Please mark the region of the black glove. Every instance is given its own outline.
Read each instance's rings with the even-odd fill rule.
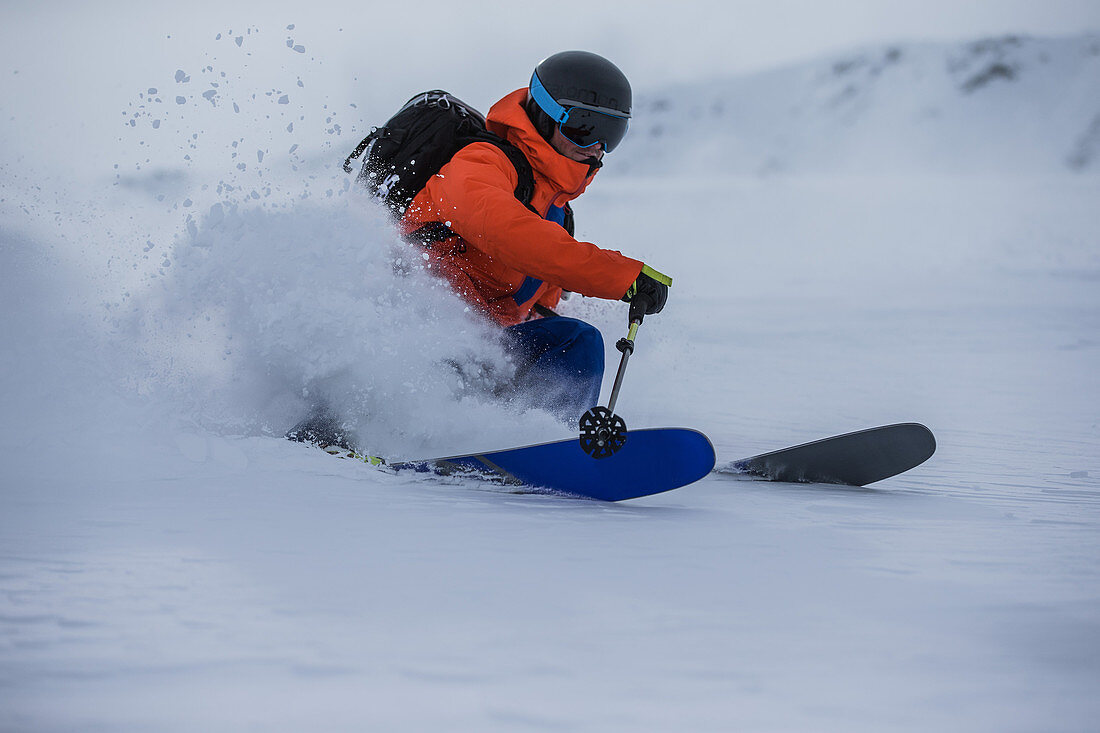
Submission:
[[[667,300],[668,290],[672,283],[672,278],[657,271],[647,265],[643,265],[642,271],[621,300],[631,303],[629,318],[631,322],[637,321],[641,322],[644,316],[661,312]]]

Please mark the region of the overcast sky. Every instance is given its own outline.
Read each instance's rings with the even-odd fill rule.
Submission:
[[[508,91],[526,85],[534,64],[553,52],[577,47],[605,54],[625,70],[638,92],[680,80],[714,78],[801,60],[859,45],[923,39],[965,40],[1009,33],[1053,35],[1100,31],[1100,0],[707,0],[568,3],[432,0],[410,2],[361,0],[193,0],[164,5],[143,0],[1,0],[4,20],[0,25],[0,123],[18,124],[23,136],[49,133],[52,121],[60,134],[71,136],[73,118],[84,127],[100,116],[117,127],[120,113],[145,88],[176,89],[175,70],[201,71],[205,64],[227,74],[237,90],[292,89],[319,97],[303,101],[345,109],[354,102],[365,118],[373,119],[424,88],[445,88],[484,108]],[[285,42],[292,37],[307,53],[295,54]],[[245,35],[243,45],[235,46],[225,34]]]
[[[539,52],[574,47],[594,47],[630,62],[636,73],[651,79],[695,77],[708,72],[731,73],[779,64],[859,44],[919,39],[963,39],[1005,33],[1062,34],[1100,29],[1100,0],[692,0],[677,2],[643,0],[639,2],[596,2],[575,11],[554,12],[554,3],[537,5],[550,10],[531,11],[535,4],[490,3],[497,8],[486,13],[486,27],[476,27],[454,9],[444,11],[448,27],[459,27],[484,49],[501,43],[510,48],[534,47]]]
[[[173,45],[180,56],[187,56],[189,46],[231,28],[238,33],[247,25],[277,36],[290,23],[313,55],[363,71],[373,68],[402,85],[406,75],[414,83],[423,75],[464,73],[476,78],[514,75],[521,80],[533,62],[559,49],[584,48],[604,53],[628,70],[638,86],[658,85],[673,80],[758,69],[860,44],[919,39],[963,39],[1005,33],[1063,34],[1100,29],[1100,0],[701,0],[568,3],[432,0],[410,2],[366,0],[254,0],[177,2],[168,7],[132,0],[104,0],[88,3],[72,0],[3,0],[6,31],[0,28],[0,57],[8,66],[23,57],[91,46],[101,55],[124,58],[128,46],[140,57],[143,44]],[[102,60],[81,56],[82,66]]]
[[[700,0],[567,3],[433,0],[410,2],[366,0],[254,0],[177,2],[168,7],[134,0],[102,0],[92,3],[73,0],[2,0],[8,33],[0,31],[7,44],[20,38],[47,46],[74,33],[88,40],[98,38],[106,43],[140,43],[142,35],[161,41],[170,32],[179,42],[249,25],[274,33],[293,22],[299,34],[313,37],[342,56],[355,47],[363,59],[384,57],[397,66],[416,68],[472,58],[528,59],[566,48],[590,48],[615,56],[641,76],[661,82],[711,72],[728,73],[765,67],[863,43],[927,38],[960,39],[1003,33],[1061,34],[1100,29],[1100,0]],[[330,35],[342,28],[342,43]]]

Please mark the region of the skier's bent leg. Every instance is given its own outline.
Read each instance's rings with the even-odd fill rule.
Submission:
[[[572,422],[588,409],[597,404],[604,370],[604,346],[601,334],[594,326],[574,318],[555,316],[526,322],[506,329],[507,345],[516,366],[517,392],[526,403],[552,412],[564,420]]]

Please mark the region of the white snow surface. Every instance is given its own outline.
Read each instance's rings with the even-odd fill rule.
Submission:
[[[0,233],[0,731],[470,730],[675,731],[1091,731],[1100,715],[1100,185],[1100,41],[1094,36],[881,47],[753,76],[641,93],[633,136],[577,205],[579,236],[645,260],[676,278],[667,310],[643,324],[617,409],[632,427],[683,425],[705,431],[723,462],[870,425],[919,420],[935,431],[940,449],[925,466],[866,488],[778,484],[713,475],[685,489],[619,504],[506,493],[485,483],[390,474],[280,438],[315,398],[337,401],[376,454],[413,458],[571,437],[551,416],[479,399],[448,364],[507,372],[493,333],[431,276],[339,166],[344,154],[391,110],[353,108],[337,69],[309,66],[315,57],[251,31],[217,39],[227,54],[196,58],[85,111],[91,127],[115,118],[108,146],[56,157],[65,140],[34,138],[33,67],[4,82]],[[576,297],[561,308],[602,328],[613,367],[626,306]],[[704,119],[687,108],[703,88],[729,105]],[[256,69],[277,50],[297,64]]]

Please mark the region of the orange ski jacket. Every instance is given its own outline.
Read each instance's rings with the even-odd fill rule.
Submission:
[[[523,151],[532,166],[535,185],[530,210],[514,196],[519,177],[505,153],[491,143],[474,143],[460,150],[414,198],[401,222],[401,232],[407,236],[427,223],[439,222],[450,228],[457,236],[427,245],[430,269],[445,278],[461,297],[504,327],[525,321],[536,303],[552,308],[558,303],[563,289],[594,297],[619,300],[640,274],[642,262],[573,238],[559,223],[546,219],[552,207],[562,207],[582,194],[595,175],[587,165],[561,155],[537,133],[524,108],[527,88],[513,92],[494,105],[487,116],[487,128]]]

